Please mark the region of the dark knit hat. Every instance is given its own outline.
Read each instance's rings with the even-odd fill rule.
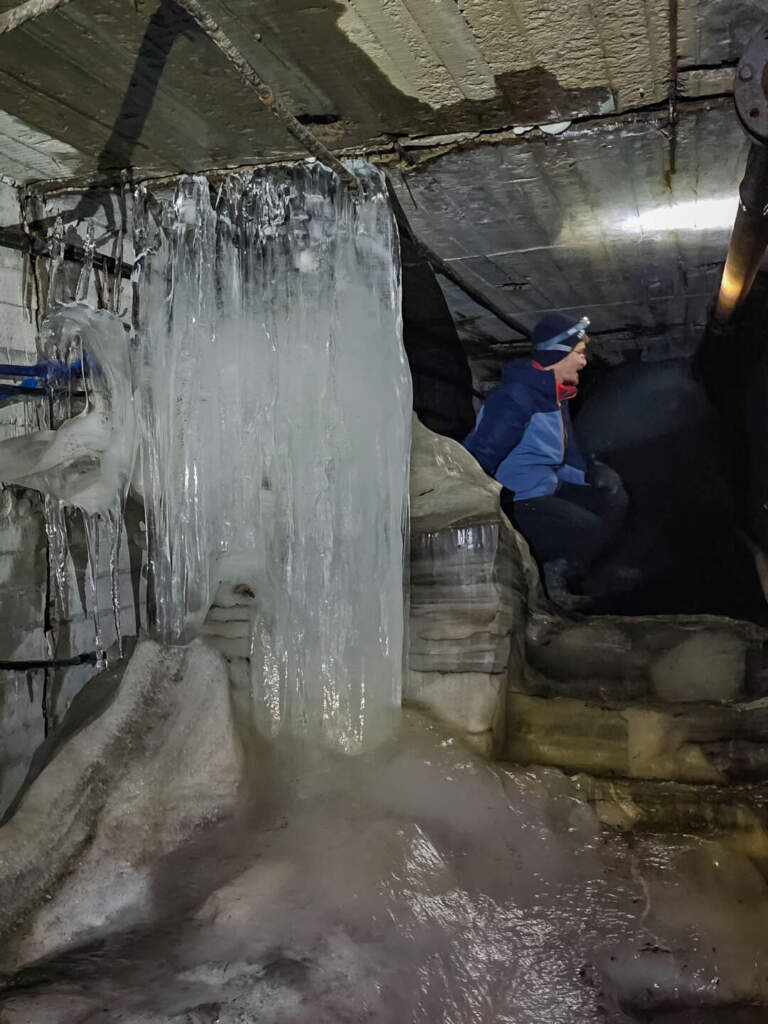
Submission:
[[[588,317],[577,318],[553,312],[542,317],[533,330],[532,339],[535,360],[542,365],[553,365],[562,360],[583,339],[590,322]]]

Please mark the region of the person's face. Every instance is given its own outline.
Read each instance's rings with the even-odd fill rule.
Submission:
[[[577,386],[579,382],[579,372],[585,367],[587,360],[586,354],[588,337],[579,342],[567,356],[553,367],[556,379],[560,384]]]

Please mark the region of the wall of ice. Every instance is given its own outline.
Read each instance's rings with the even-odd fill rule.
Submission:
[[[133,316],[116,279],[100,278],[92,266],[94,248],[106,240],[120,264],[126,207],[107,196],[104,218],[82,223],[84,266],[63,257],[73,215],[65,201],[36,212],[54,221],[34,354],[16,362],[52,361],[58,366],[87,362],[87,370],[61,376],[49,397],[25,403],[28,425],[0,444],[0,481],[43,493],[46,569],[38,583],[45,608],[38,616],[46,641],[36,657],[64,657],[95,650],[101,659],[120,653],[120,633],[133,633],[141,619],[164,643],[182,643],[197,633],[213,601],[242,600],[234,627],[245,649],[238,661],[238,686],[265,732],[322,736],[341,749],[354,750],[385,732],[388,715],[400,702],[403,637],[403,547],[409,451],[410,380],[401,341],[399,257],[396,232],[382,175],[364,163],[356,165],[363,193],[352,197],[322,165],[309,163],[266,173],[230,176],[214,190],[206,179],[185,177],[164,201],[141,191],[128,206],[135,258]],[[122,507],[130,481],[133,485],[125,525]],[[58,681],[44,686],[49,701],[62,687]],[[143,557],[148,578],[146,587],[137,577]]]
[[[382,175],[364,163],[354,167],[363,184],[363,198],[353,197],[324,166],[311,163],[265,173],[229,176],[214,195],[205,177],[182,177],[174,196],[161,205],[140,192],[134,210],[138,328],[135,339],[141,424],[140,477],[147,512],[150,614],[160,639],[172,643],[187,640],[200,625],[219,587],[234,587],[254,598],[249,615],[250,688],[255,716],[266,732],[321,736],[343,750],[354,750],[385,731],[389,713],[399,705],[404,626],[403,551],[409,448],[410,381],[401,340],[398,241]]]

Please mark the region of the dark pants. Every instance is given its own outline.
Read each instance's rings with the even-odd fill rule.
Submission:
[[[562,559],[566,561],[570,572],[584,572],[616,537],[626,514],[627,498],[623,489],[613,490],[563,483],[555,494],[537,498],[515,501],[513,493],[505,488],[501,491],[501,506],[528,542],[533,554],[540,566]]]

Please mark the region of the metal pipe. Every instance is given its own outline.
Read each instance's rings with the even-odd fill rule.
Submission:
[[[43,221],[32,224],[33,234],[27,235],[15,228],[0,227],[0,248],[6,248],[29,254],[33,257],[51,258],[51,253],[46,246],[42,230]],[[113,275],[119,271],[124,279],[131,279],[133,268],[131,264],[119,261],[105,254],[96,252],[92,257],[94,266]],[[80,263],[84,262],[86,254],[82,247],[65,244],[62,259]]]
[[[0,671],[27,671],[40,670],[48,668],[77,666],[84,664],[98,664],[99,656],[95,651],[69,658],[41,660],[0,661]]]
[[[723,324],[729,321],[750,292],[768,244],[768,217],[766,213],[768,206],[768,150],[754,143],[750,150],[745,175],[740,187],[740,202],[729,245],[728,253],[721,281],[714,317],[717,322]]]
[[[72,0],[28,0],[23,3],[0,15],[0,34],[6,33],[40,16],[51,12],[67,4]]]
[[[728,323],[741,306],[750,292],[768,244],[768,33],[762,30],[752,39],[738,66],[734,86],[736,110],[745,131],[752,142],[743,179],[740,186],[740,203],[732,232],[713,317],[715,323],[722,326]]]

